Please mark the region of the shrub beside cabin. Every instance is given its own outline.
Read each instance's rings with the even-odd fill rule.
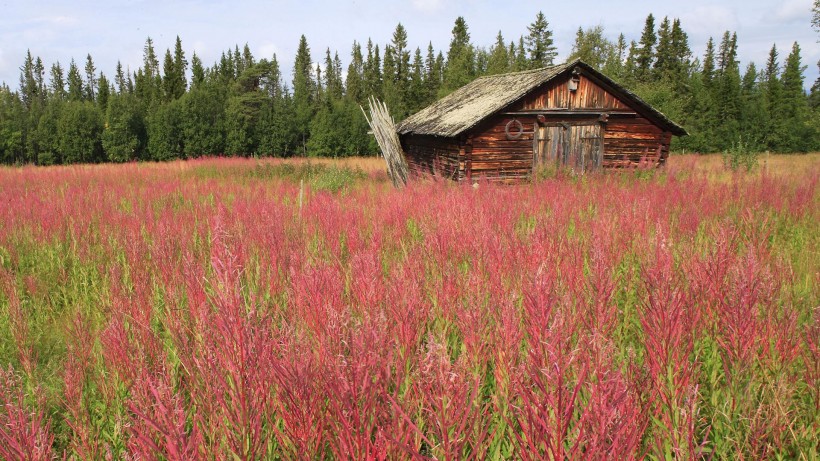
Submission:
[[[560,65],[533,70],[479,78],[404,120],[397,128],[411,171],[429,173],[461,181],[482,178],[511,182],[529,178],[534,170],[553,165],[570,167],[576,171],[591,171],[596,169],[633,167],[644,164],[662,165],[666,160],[672,135],[685,136],[686,131],[632,93],[583,62],[577,60]]]

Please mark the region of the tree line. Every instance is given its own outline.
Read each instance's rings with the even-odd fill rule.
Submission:
[[[227,50],[208,68],[194,52],[189,61],[179,38],[161,61],[150,38],[145,41],[142,66],[133,72],[118,63],[111,79],[97,68],[90,53],[82,69],[72,58],[67,70],[57,61],[47,72],[42,59],[26,53],[17,90],[0,84],[0,162],[8,164],[49,164],[189,158],[205,155],[316,156],[368,155],[378,152],[359,107],[371,96],[384,100],[399,121],[479,76],[531,69],[555,64],[557,53],[549,23],[540,11],[523,35],[508,42],[499,30],[495,42],[487,47],[473,45],[465,18],[456,18],[448,50],[409,48],[407,30],[399,23],[386,45],[354,41],[345,70],[338,53],[327,48],[317,66],[305,36],[300,38],[288,85],[276,57],[256,59],[247,45]],[[627,43],[622,33],[614,42],[606,37],[603,27],[579,28],[569,58],[579,58],[607,74],[682,125],[692,134],[675,140],[674,149],[705,152],[723,151],[741,143],[748,149],[798,153],[820,148],[820,78],[807,94],[799,44],[795,43],[784,59],[775,45],[761,68],[750,62],[742,72],[737,56],[738,35],[727,30],[718,41],[709,38],[704,56],[693,57],[687,35],[678,19],[664,18],[658,23],[650,13],[639,40]]]

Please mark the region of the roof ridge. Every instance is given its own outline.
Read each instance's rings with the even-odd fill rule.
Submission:
[[[551,70],[556,68],[565,66],[568,64],[576,62],[580,60],[576,60],[569,62],[561,64],[555,64],[548,66],[541,67],[533,69],[528,69],[519,71],[499,73],[500,74],[487,75],[481,76],[474,80],[478,80],[495,78],[503,76],[516,76],[535,73],[543,72],[547,70]]]

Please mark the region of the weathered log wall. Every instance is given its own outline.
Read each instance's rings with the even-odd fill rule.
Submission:
[[[429,136],[408,135],[402,137],[402,147],[405,152],[411,174],[427,174],[455,180],[463,180],[465,175],[463,163],[463,154],[458,141],[454,139]]]
[[[605,109],[611,111],[629,111],[632,110],[614,95],[598,85],[588,78],[582,75],[580,76],[577,90],[569,91],[569,86],[570,75],[548,83],[545,87],[530,94],[512,106],[512,111],[520,111],[554,109]]]
[[[632,167],[657,165],[665,163],[669,153],[669,147],[671,140],[671,133],[663,131],[644,118],[640,117],[611,119],[606,125],[604,135],[604,166],[612,168],[628,168]]]
[[[532,172],[533,160],[533,141],[534,131],[537,121],[534,115],[506,116],[499,115],[489,119],[474,131],[466,144],[472,149],[467,148],[467,153],[470,160],[468,174],[471,179],[483,178],[488,180],[513,182],[528,178]],[[506,125],[514,119],[521,123],[519,131],[517,123],[511,128],[510,140],[507,135]]]

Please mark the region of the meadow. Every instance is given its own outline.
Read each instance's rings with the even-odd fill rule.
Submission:
[[[330,161],[211,159],[141,164],[0,168],[0,459],[441,459],[817,459],[820,436],[820,189],[820,154],[763,157],[753,172],[729,172],[715,156],[676,156],[660,171],[630,171],[574,177],[560,173],[520,186],[464,185],[420,179],[401,191],[392,188],[378,159]]]

